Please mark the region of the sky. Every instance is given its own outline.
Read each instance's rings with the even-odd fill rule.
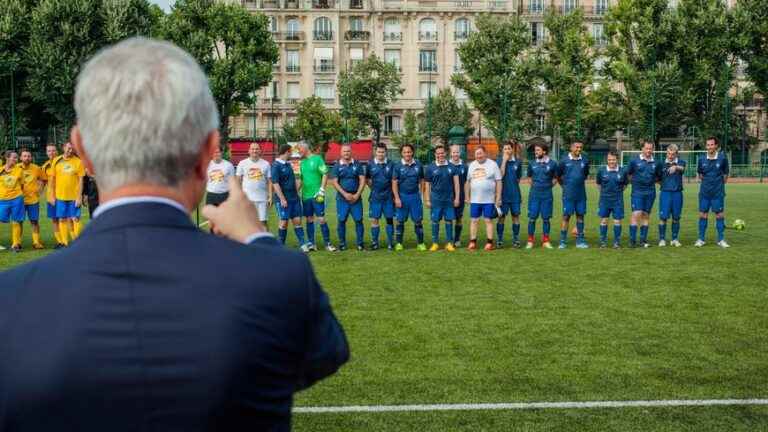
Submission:
[[[170,5],[171,5],[176,1],[174,0],[150,0],[150,3],[156,4],[158,5],[167,12],[171,11],[170,10]]]

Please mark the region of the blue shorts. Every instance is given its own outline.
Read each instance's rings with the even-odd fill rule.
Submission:
[[[656,196],[655,192],[651,194],[641,195],[631,195],[631,205],[633,213],[638,211],[650,214],[655,200]]]
[[[39,221],[39,203],[25,205],[25,212],[28,220],[32,222],[36,222]]]
[[[501,209],[501,213],[500,217],[505,217],[509,213],[514,216],[519,216],[521,212],[521,200],[510,202],[502,202]]]
[[[302,204],[303,214],[304,217],[311,217],[315,216],[320,217],[324,217],[325,213],[325,203],[319,203],[313,198],[303,200]]]
[[[553,209],[553,198],[548,198],[540,199],[542,198],[529,197],[528,208],[528,219],[535,219],[539,217],[543,219],[549,219],[552,217]]]
[[[391,199],[386,201],[369,201],[369,218],[374,219],[379,219],[383,216],[388,219],[394,217],[395,210],[394,203]]]
[[[420,193],[410,194],[401,193],[400,198],[402,206],[396,210],[398,222],[405,222],[409,217],[416,223],[421,222],[423,218],[423,206]]]
[[[598,210],[598,216],[601,218],[608,218],[612,215],[614,220],[620,220],[624,218],[624,204],[623,200],[620,202],[616,202],[612,204],[606,203],[600,203]]]
[[[582,216],[586,214],[587,207],[587,203],[586,199],[575,201],[577,200],[571,200],[563,199],[563,216],[570,216],[574,214],[574,213],[578,216]]]
[[[300,218],[302,214],[301,203],[298,199],[296,200],[288,200],[286,208],[282,206],[279,199],[276,202],[276,207],[278,215],[281,220],[287,220],[296,218]]]
[[[56,209],[55,204],[47,203],[47,217],[50,219],[57,219],[56,214]]]
[[[11,221],[20,223],[24,221],[25,212],[24,199],[22,195],[16,198],[8,200],[0,200],[0,222],[7,223]]]
[[[682,214],[683,202],[683,195],[682,191],[662,191],[660,195],[659,206],[659,219],[664,220],[668,219],[671,216],[675,220],[679,220]]]
[[[473,220],[482,217],[486,219],[491,219],[497,217],[497,212],[494,204],[490,204],[470,203],[470,216]]]
[[[75,205],[75,200],[68,201],[56,200],[56,218],[59,219],[80,218],[82,208]]]
[[[699,211],[703,213],[711,212],[718,213],[722,213],[724,210],[724,196],[710,198],[705,196],[699,195]]]
[[[455,218],[455,208],[451,205],[446,206],[432,206],[431,211],[431,222],[439,222],[442,218],[446,221],[453,221]]]
[[[337,195],[337,201],[336,199],[337,209],[337,216],[339,223],[345,223],[349,215],[351,215],[354,221],[362,221],[363,217],[363,207],[362,200],[358,199],[355,203],[350,203],[345,200],[341,195]]]

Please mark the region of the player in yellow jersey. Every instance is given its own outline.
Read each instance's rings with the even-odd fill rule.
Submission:
[[[22,179],[23,175],[21,166],[17,165],[18,157],[18,153],[11,151],[7,151],[5,158],[5,163],[0,169],[0,223],[11,223],[11,228],[12,250],[18,253],[21,249],[21,225],[24,219],[24,201],[22,189]]]
[[[73,240],[80,234],[80,224],[82,197],[83,179],[85,172],[83,162],[75,155],[71,142],[63,145],[63,155],[54,161],[52,182],[56,204],[56,216],[59,221],[59,239],[63,245],[68,246],[70,235]]]
[[[51,143],[46,146],[46,152],[48,159],[42,166],[43,176],[43,180],[46,184],[47,217],[51,220],[56,241],[56,249],[64,246],[60,239],[59,228],[59,222],[56,216],[54,187],[52,183],[53,171],[53,164],[59,156],[57,148],[55,144]]]
[[[43,173],[41,168],[32,162],[32,153],[26,149],[21,149],[21,165],[23,175],[22,180],[22,188],[24,199],[24,204],[26,216],[32,227],[32,245],[34,249],[44,249],[40,237],[39,214],[39,200],[42,187],[42,183]]]

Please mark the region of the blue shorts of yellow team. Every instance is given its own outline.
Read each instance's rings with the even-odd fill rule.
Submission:
[[[586,214],[587,207],[587,203],[586,199],[580,200],[572,200],[563,198],[563,216],[569,216],[575,214],[579,216],[582,216]]]
[[[315,216],[320,217],[325,217],[325,203],[319,203],[313,198],[302,200],[302,212],[304,217],[311,217]]]
[[[26,204],[24,205],[26,216],[27,219],[32,222],[36,222],[39,221],[39,203],[35,203],[33,204]]]
[[[419,193],[410,194],[404,193],[400,193],[400,198],[402,206],[396,210],[398,223],[407,221],[409,217],[416,223],[423,221],[423,206],[421,196]]]
[[[711,212],[718,213],[722,213],[724,210],[724,196],[713,197],[709,197],[699,194],[699,211],[703,213]]]
[[[451,203],[447,205],[439,205],[437,206],[433,205],[430,211],[431,221],[434,222],[439,222],[440,220],[451,221],[455,220],[455,210]]]
[[[470,203],[470,218],[475,219],[482,217],[486,219],[492,219],[497,217],[497,212],[494,204],[490,203]]]
[[[8,200],[0,200],[0,222],[4,223],[8,223],[12,221],[21,223],[24,221],[25,213],[25,209],[23,195],[16,198]]]
[[[287,200],[287,206],[285,207],[282,206],[279,200],[276,201],[276,207],[278,215],[280,220],[287,220],[296,218],[300,218],[302,214],[301,202],[297,199],[295,200]]]
[[[553,198],[550,197],[546,198],[541,198],[529,196],[528,207],[528,219],[534,219],[540,217],[543,219],[549,219],[552,217],[553,209]]]
[[[369,218],[374,219],[380,219],[382,216],[388,219],[394,218],[395,210],[394,202],[391,200],[387,200],[385,201],[369,201]]]
[[[74,200],[70,201],[56,200],[56,218],[58,219],[81,218],[81,207],[76,206]]]
[[[47,203],[47,217],[50,219],[57,219],[56,213],[56,209],[55,204],[49,203]]]
[[[638,212],[651,213],[656,196],[655,190],[653,193],[646,194],[640,195],[631,195],[631,206],[633,212]]]
[[[502,202],[501,209],[501,213],[500,217],[505,217],[509,212],[513,216],[519,216],[521,212],[521,201],[519,200],[509,202]]]
[[[671,218],[674,220],[679,220],[682,214],[683,202],[683,195],[682,191],[661,191],[659,202],[659,219],[664,220]]]
[[[358,199],[355,203],[350,203],[339,194],[336,199],[337,215],[339,223],[344,223],[351,214],[353,221],[362,221],[363,217],[363,205],[362,200]]]
[[[598,216],[601,218],[608,218],[612,216],[614,220],[619,220],[623,219],[625,214],[624,209],[624,204],[623,200],[617,201],[612,203],[600,202],[598,208]]]

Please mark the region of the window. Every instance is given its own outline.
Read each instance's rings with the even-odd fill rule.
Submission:
[[[543,114],[538,114],[536,120],[537,128],[539,133],[543,133],[545,131],[546,127],[546,116]]]
[[[266,17],[268,18],[270,32],[275,33],[278,31],[278,26],[277,17],[271,16]]]
[[[322,47],[315,47],[314,50],[314,64],[315,72],[333,72],[334,70],[333,48]]]
[[[292,18],[287,21],[286,25],[286,29],[289,36],[296,35],[300,32],[300,25],[299,20],[295,18]]]
[[[398,70],[401,70],[401,53],[399,49],[388,49],[384,51],[384,61],[388,63],[393,64]]]
[[[544,27],[543,23],[539,22],[530,23],[531,29],[531,39],[533,44],[538,46],[543,44],[544,40]]]
[[[396,115],[389,115],[385,117],[384,134],[386,135],[390,135],[398,133],[401,131],[401,117]]]
[[[286,50],[286,72],[300,72],[300,55],[298,50]]]
[[[465,18],[458,18],[455,22],[454,36],[455,40],[466,40],[470,34],[471,28],[469,20]]]
[[[595,3],[595,14],[599,15],[603,15],[607,12],[608,8],[608,0],[596,0]],[[669,2],[672,4],[674,0],[673,0]]]
[[[297,102],[300,98],[300,82],[287,82],[287,95],[288,103],[293,103]]]
[[[330,19],[326,17],[318,17],[314,22],[314,40],[333,40],[332,24]]]
[[[593,36],[596,45],[600,46],[604,46],[606,44],[607,40],[604,33],[604,23],[593,23]]]
[[[543,0],[529,0],[528,9],[529,13],[542,13],[543,11]]]
[[[437,95],[437,84],[434,82],[420,82],[419,90],[420,92],[420,97],[423,99],[428,99]]]
[[[362,61],[364,57],[363,49],[361,48],[350,48],[349,54],[350,62],[350,66],[353,67],[358,63]]]
[[[363,19],[360,17],[350,17],[349,20],[349,30],[354,31],[363,31]]]
[[[419,72],[437,72],[436,50],[420,50],[419,67]]]
[[[458,51],[454,51],[454,71],[457,72],[462,72],[463,70],[463,64],[462,62]]]
[[[335,100],[335,84],[332,82],[315,82],[315,90],[314,95],[319,98],[325,103],[333,103]]]
[[[564,12],[567,13],[574,11],[578,6],[578,0],[565,0],[564,3]]]
[[[397,18],[389,18],[385,21],[384,28],[384,41],[402,41],[402,36],[400,24]]]
[[[437,28],[435,20],[430,18],[425,18],[420,21],[419,26],[419,40],[426,41],[437,41]]]
[[[265,91],[265,99],[268,100],[277,99],[278,97],[278,82],[276,81],[272,81],[266,86]]]

